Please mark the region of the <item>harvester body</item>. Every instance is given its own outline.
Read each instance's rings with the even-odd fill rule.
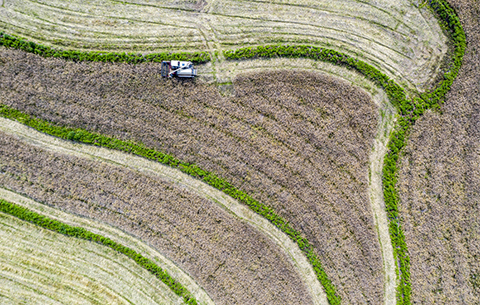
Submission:
[[[175,76],[181,78],[194,78],[197,74],[197,69],[194,67],[192,62],[184,61],[175,61],[163,61],[161,64],[161,73],[162,77],[166,77],[171,78]]]

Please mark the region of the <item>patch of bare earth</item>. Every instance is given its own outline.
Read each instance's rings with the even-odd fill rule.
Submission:
[[[480,42],[480,5],[479,1],[449,0],[459,16],[467,36],[467,48],[462,68],[449,93],[440,113],[429,112],[413,127],[399,173],[400,207],[411,263],[412,297],[415,304],[479,304],[480,296]]]
[[[231,215],[213,202],[199,197],[169,182],[162,181],[156,176],[150,176],[101,162],[51,152],[32,146],[0,132],[0,185],[38,201],[68,212],[98,220],[119,228],[145,241],[157,249],[195,279],[218,304],[312,304],[306,288],[283,251],[273,244],[260,233]]]
[[[1,49],[0,55],[6,63],[0,67],[0,88],[3,92],[0,102],[59,124],[79,127],[124,139],[133,139],[214,172],[261,201],[271,206],[311,241],[327,272],[345,303],[383,303],[383,281],[382,258],[368,196],[368,163],[377,125],[377,109],[366,93],[338,80],[310,73],[288,72],[271,72],[239,77],[235,81],[236,97],[222,97],[215,87],[191,82],[163,80],[158,74],[159,67],[153,64],[132,66],[124,64],[76,63],[38,57],[18,51]]]

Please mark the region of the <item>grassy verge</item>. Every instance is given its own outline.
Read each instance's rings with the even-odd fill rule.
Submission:
[[[106,246],[123,254],[132,259],[138,264],[150,272],[167,285],[170,289],[183,298],[186,304],[198,304],[196,300],[189,291],[152,261],[144,257],[140,254],[129,248],[117,243],[110,239],[78,227],[71,226],[44,216],[4,200],[0,199],[0,211],[37,225],[43,228],[69,236],[95,242]]]
[[[414,123],[427,109],[439,107],[450,88],[461,66],[466,45],[465,36],[458,17],[445,0],[430,0],[429,4],[444,25],[454,45],[454,52],[450,67],[437,87],[433,90],[412,98],[407,98],[404,89],[374,67],[364,62],[333,50],[303,45],[297,46],[274,45],[253,47],[224,51],[225,59],[243,59],[279,57],[306,58],[324,61],[354,69],[385,90],[391,103],[396,107],[400,116],[397,126],[391,136],[388,146],[389,151],[384,159],[383,178],[384,198],[390,223],[389,229],[394,251],[394,256],[398,263],[397,275],[399,279],[397,291],[397,304],[411,304],[410,259],[401,226],[401,219],[398,212],[399,197],[395,187],[397,183],[397,164],[401,149],[405,146],[409,130]],[[179,169],[186,173],[203,181],[247,205],[254,211],[266,218],[295,241],[308,258],[325,290],[330,304],[340,304],[340,297],[335,293],[335,288],[327,276],[309,242],[304,238],[283,219],[276,215],[273,209],[257,201],[247,194],[212,173],[202,170],[194,164],[183,162],[167,154],[148,148],[141,144],[115,139],[83,130],[57,126],[36,118],[31,117],[5,105],[0,105],[0,116],[17,120],[40,131],[61,138],[133,153]],[[70,51],[59,51],[0,33],[0,45],[16,48],[48,57],[52,56],[75,60],[114,61],[135,63],[149,61],[159,61],[166,53],[156,58],[154,53],[147,56],[128,54]],[[204,62],[209,60],[207,53],[171,53],[169,59],[186,59],[198,62]],[[190,54],[191,58],[182,58]]]
[[[76,61],[110,62],[122,62],[134,64],[146,62],[160,62],[164,60],[180,60],[191,61],[197,63],[202,63],[210,61],[210,55],[206,52],[185,52],[169,53],[165,52],[161,53],[152,53],[144,55],[139,53],[112,52],[67,50],[63,50],[42,45],[0,32],[0,46],[19,49],[46,57],[53,57]]]

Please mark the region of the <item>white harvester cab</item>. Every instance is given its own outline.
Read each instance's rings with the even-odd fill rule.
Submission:
[[[192,62],[186,61],[163,61],[161,64],[161,73],[162,77],[166,77],[171,78],[175,76],[182,78],[194,78],[197,74],[197,69],[195,69]]]

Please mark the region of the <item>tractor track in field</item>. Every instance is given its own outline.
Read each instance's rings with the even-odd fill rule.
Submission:
[[[74,143],[46,135],[15,121],[0,118],[0,131],[13,136],[29,144],[51,151],[110,163],[121,166],[150,175],[156,176],[179,185],[200,196],[215,202],[232,214],[254,227],[265,235],[285,252],[295,267],[306,286],[315,304],[327,305],[328,303],[325,292],[320,284],[312,267],[303,253],[292,240],[267,220],[222,192],[180,171],[150,160],[121,152],[98,147]]]

